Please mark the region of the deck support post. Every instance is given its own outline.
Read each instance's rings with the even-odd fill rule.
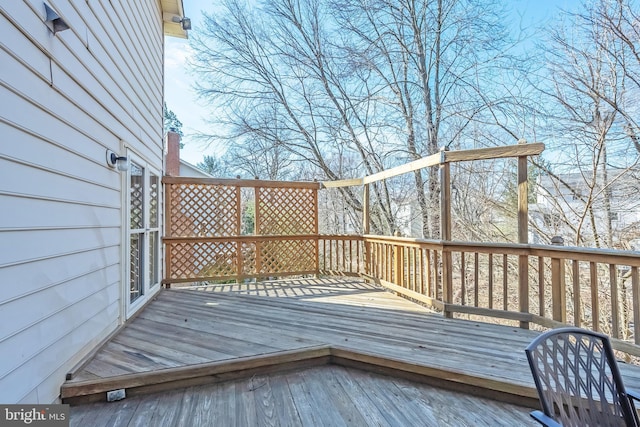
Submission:
[[[528,173],[527,156],[519,156],[518,159],[518,223],[518,242],[522,244],[528,244]],[[528,272],[529,260],[527,255],[520,255],[518,259],[519,306],[519,311],[525,313],[529,313],[529,287]],[[529,329],[529,322],[520,321],[520,328]],[[526,144],[526,140],[520,140],[518,144]]]
[[[450,173],[450,163],[446,161],[446,155],[447,147],[441,148],[440,177],[440,239],[444,242],[449,242],[451,239],[451,196]],[[442,262],[442,279],[444,307],[443,315],[451,319],[454,315],[446,310],[447,304],[453,304],[452,267],[452,255],[450,251],[446,250],[443,245]]]
[[[558,258],[551,258],[551,271],[552,275],[551,279],[552,283],[552,310],[553,320],[566,323],[566,301],[565,278],[565,264],[564,259]],[[564,246],[564,240],[559,236],[554,236],[551,241],[552,245],[560,246]]]
[[[236,227],[235,234],[238,236],[242,233],[242,198],[241,187],[237,186],[236,189]],[[238,278],[243,275],[243,259],[242,242],[238,240],[236,242],[236,275],[238,276],[236,279],[236,283],[241,283],[242,281]]]

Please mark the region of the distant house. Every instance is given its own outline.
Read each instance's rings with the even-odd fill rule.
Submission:
[[[0,4],[0,134],[0,343],[0,403],[50,403],[56,401],[67,371],[146,303],[160,288],[162,256],[161,252],[163,149],[163,71],[164,35],[186,37],[182,0],[155,0],[65,1],[13,0]]]
[[[207,173],[200,169],[196,166],[188,162],[181,159],[180,162],[180,176],[184,177],[203,178],[214,178],[213,176]]]
[[[593,205],[593,218],[599,235],[604,239],[608,234],[607,222],[611,220],[611,228],[614,245],[624,249],[639,250],[640,234],[640,170],[628,170],[612,169],[607,172],[608,187],[603,185],[604,179],[602,174],[598,173],[594,180],[591,174],[573,173],[561,174],[556,177],[540,176],[536,184],[536,203],[529,207],[530,217],[536,226],[530,239],[531,243],[545,243],[542,235],[550,236],[559,235],[570,241],[576,237],[572,228],[578,225],[583,217],[582,231],[586,238],[592,238],[593,230],[591,216],[584,213],[588,202]],[[596,185],[590,184],[595,181]]]

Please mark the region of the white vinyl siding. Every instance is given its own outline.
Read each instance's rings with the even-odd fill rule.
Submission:
[[[108,167],[105,160],[106,149],[122,154],[129,148],[142,156],[158,170],[162,170],[163,31],[159,0],[47,0],[71,28],[54,36],[43,23],[44,7],[42,0],[13,0],[0,3],[0,200],[0,369],[0,402],[50,403],[56,401],[65,373],[122,322],[123,266],[123,174]]]

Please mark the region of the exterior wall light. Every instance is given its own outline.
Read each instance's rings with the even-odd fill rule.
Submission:
[[[55,34],[58,32],[66,30],[70,28],[68,24],[58,15],[59,14],[44,2],[45,10],[46,14],[45,23],[51,31]]]
[[[175,16],[173,17],[172,18],[172,22],[180,23],[183,30],[191,30],[191,22],[190,18],[184,17]]]
[[[107,165],[112,168],[117,168],[118,170],[123,172],[128,170],[129,166],[129,159],[125,156],[119,156],[114,152],[110,150],[107,150],[106,157]]]
[[[191,29],[192,28],[191,23],[191,19],[187,17],[182,17],[178,15],[170,13],[164,13],[163,16],[163,20],[166,22],[177,23],[181,24],[181,28],[186,31]]]

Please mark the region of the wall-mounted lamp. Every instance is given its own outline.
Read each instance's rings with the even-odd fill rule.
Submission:
[[[171,13],[164,13],[163,16],[163,21],[173,23],[177,23],[181,24],[181,28],[186,31],[187,30],[191,30],[191,19],[186,17],[182,17],[182,16]]]
[[[127,171],[129,167],[129,162],[127,156],[119,156],[114,152],[110,150],[107,150],[106,155],[106,160],[109,167],[116,168],[120,171]]]
[[[51,31],[55,34],[58,32],[66,30],[70,28],[68,24],[58,15],[58,13],[45,3],[44,3],[46,15],[45,23]]]
[[[191,22],[190,18],[185,17],[173,16],[172,18],[172,22],[179,23],[180,23],[183,30],[191,30]]]

